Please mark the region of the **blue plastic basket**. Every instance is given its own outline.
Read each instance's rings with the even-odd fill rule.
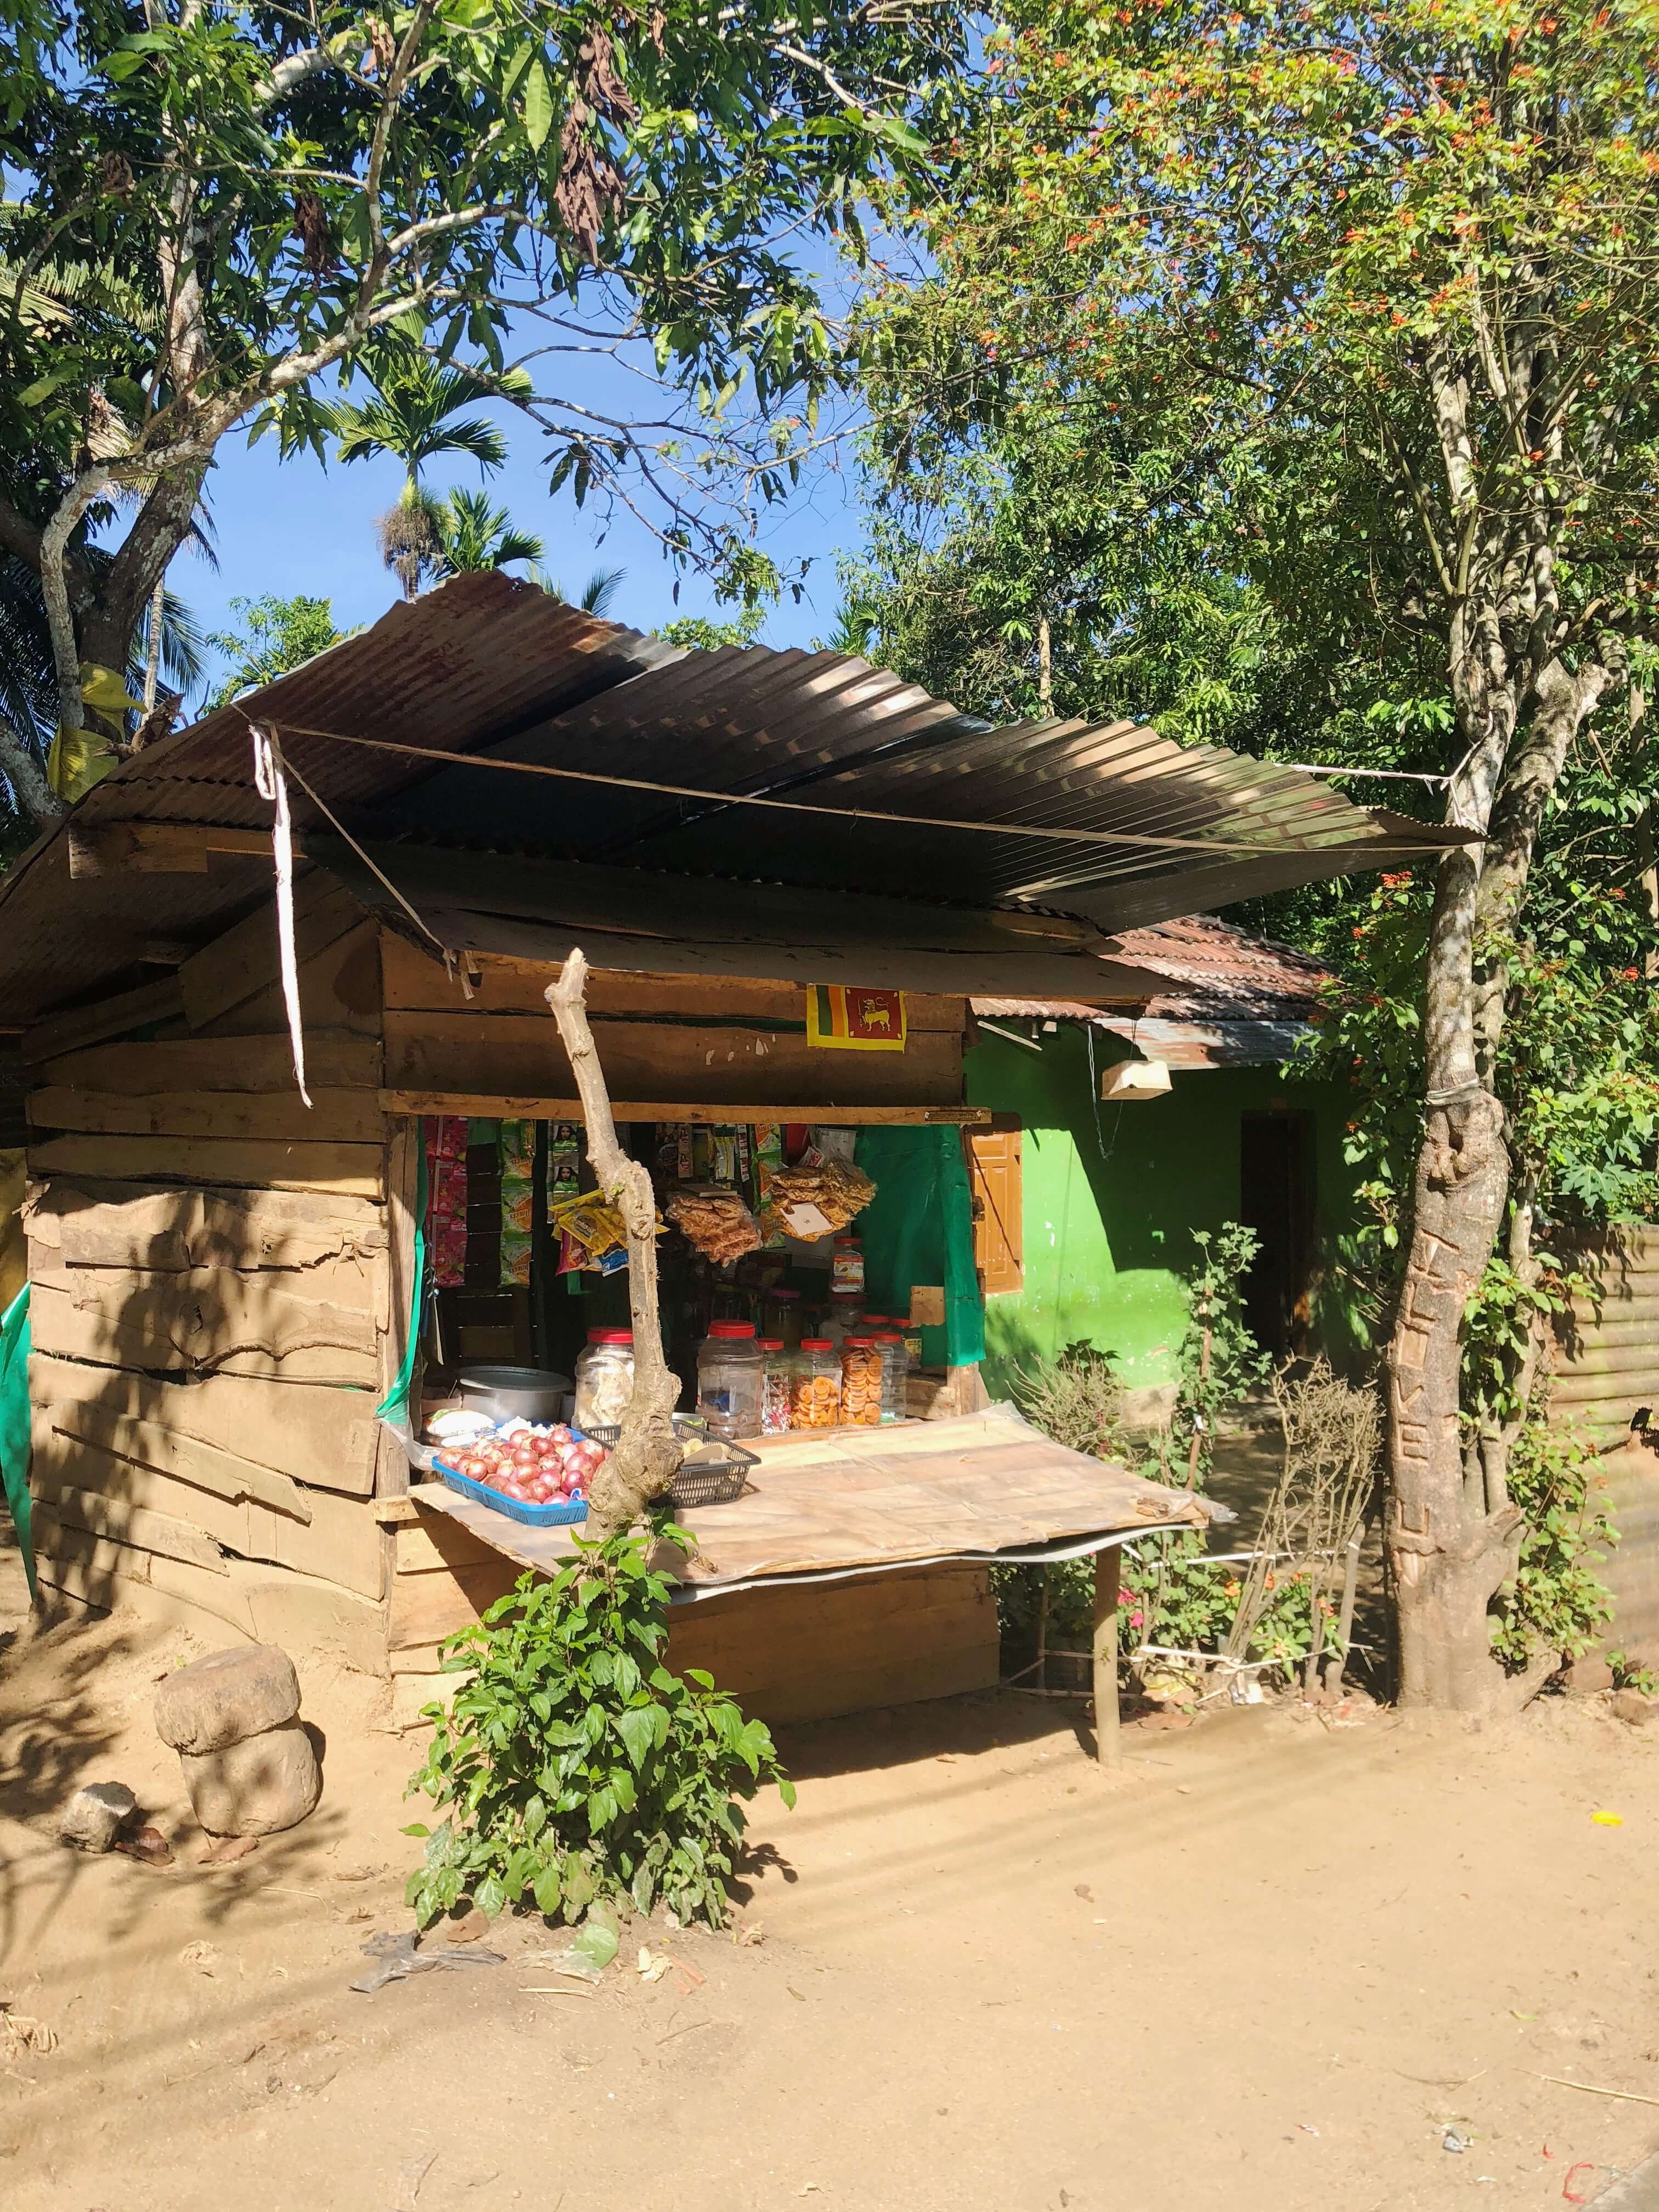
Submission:
[[[516,1522],[536,1527],[570,1526],[585,1522],[587,1513],[586,1503],[533,1504],[521,1502],[461,1474],[434,1457],[433,1465],[448,1487]]]

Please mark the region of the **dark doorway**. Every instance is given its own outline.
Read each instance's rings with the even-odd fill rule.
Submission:
[[[1312,1269],[1313,1116],[1308,1112],[1248,1112],[1241,1116],[1241,1221],[1256,1232],[1261,1248],[1245,1283],[1245,1317],[1257,1341],[1278,1360],[1304,1349],[1309,1317],[1306,1304]]]

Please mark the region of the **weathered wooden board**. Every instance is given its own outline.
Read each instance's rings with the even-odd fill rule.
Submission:
[[[70,826],[70,878],[147,873],[208,873],[210,854],[270,861],[272,841],[268,831],[184,823],[128,822],[89,828],[72,821]]]
[[[999,1680],[1000,1642],[995,1607],[983,1568],[945,1567],[864,1581],[745,1591],[728,1598],[671,1609],[667,1663],[678,1671],[703,1667],[751,1713],[772,1725],[812,1721],[854,1711],[991,1688]]]
[[[177,975],[173,975],[83,1007],[50,1015],[24,1034],[23,1059],[32,1066],[107,1039],[127,1036],[139,1029],[182,1016],[185,1006]]]
[[[178,978],[185,1014],[192,1030],[199,1031],[265,988],[279,975],[280,951],[275,895],[196,955],[179,970]],[[343,936],[362,919],[362,908],[337,882],[318,871],[295,884],[294,902],[294,939],[297,961],[305,963]]]
[[[836,1052],[809,1047],[804,1036],[745,1028],[614,1021],[604,1024],[599,1040],[613,1099],[794,1104],[807,1099],[823,1103],[953,1105],[963,1097],[962,1044],[955,1031],[915,1034],[905,1052]],[[391,1091],[431,1090],[568,1097],[576,1095],[574,1080],[550,1015],[428,1013],[398,1010],[386,1014],[385,1086]]]
[[[201,1532],[217,1547],[244,1558],[289,1566],[377,1600],[384,1595],[389,1547],[365,1501],[317,1490],[306,1494],[304,1519],[276,1510],[254,1497],[227,1498],[53,1431],[52,1449],[35,1459],[34,1478],[39,1494],[56,1502],[60,1518],[92,1531],[179,1557],[196,1556],[173,1542],[152,1542],[137,1526],[123,1527],[117,1512],[98,1517],[83,1500],[105,1499],[113,1508],[156,1514]]]
[[[303,1026],[307,1036],[320,1032],[348,1033],[368,1038],[378,1036],[380,1028],[379,930],[367,921],[299,966],[297,981]],[[242,1038],[281,1035],[287,1030],[287,1010],[280,981],[276,981],[201,1028],[204,1037]]]
[[[386,1674],[386,1607],[331,1583],[289,1570],[227,1558],[222,1573],[59,1526],[57,1549],[41,1559],[41,1581],[101,1608],[128,1601],[167,1620],[185,1621],[217,1641],[216,1622],[251,1640],[279,1644],[294,1657],[303,1676],[308,1667],[332,1659],[374,1675]],[[151,1604],[156,1597],[167,1601],[164,1607]]]
[[[107,1044],[65,1054],[38,1071],[45,1083],[101,1091],[292,1093],[294,1083],[290,1042],[285,1032],[266,1036]],[[380,1054],[376,1040],[334,1030],[315,1030],[306,1033],[307,1077],[315,1097],[317,1086],[373,1091],[380,1081]]]
[[[46,1492],[35,1505],[44,1524],[54,1519],[64,1526],[175,1559],[187,1560],[220,1575],[225,1572],[222,1547],[193,1522],[100,1492],[66,1487]],[[50,1547],[50,1531],[45,1531],[41,1540]]]
[[[76,1290],[36,1277],[31,1306],[32,1340],[41,1352],[61,1358],[150,1371],[268,1376],[289,1382],[372,1387],[378,1382],[377,1336],[373,1315],[317,1303],[270,1286],[273,1277],[212,1269],[178,1274],[128,1275],[114,1269],[71,1271]]]
[[[33,1127],[119,1134],[380,1143],[385,1139],[384,1120],[374,1089],[349,1090],[322,1087],[309,1073],[311,1106],[294,1089],[269,1094],[189,1091],[120,1093],[56,1085],[35,1089],[27,1097],[27,1116]]]
[[[343,1285],[355,1279],[368,1283],[386,1274],[388,1236],[384,1211],[372,1201],[305,1193],[173,1188],[59,1179],[32,1191],[25,1212],[32,1242],[58,1247],[67,1267],[174,1270],[216,1267],[318,1273],[341,1285],[331,1294],[339,1304],[382,1306],[380,1296],[346,1296]]]
[[[514,1586],[524,1570],[516,1562],[499,1556],[481,1564],[438,1571],[396,1575],[392,1589],[388,1640],[391,1650],[434,1644],[465,1626]]]
[[[377,1427],[373,1417],[376,1393],[229,1375],[174,1381],[45,1356],[37,1344],[29,1368],[32,1400],[50,1408],[57,1425],[84,1434],[84,1409],[144,1424],[252,1462],[302,1483],[367,1497],[373,1484]]]
[[[37,1405],[33,1413],[34,1464],[69,1466],[80,1450],[93,1450],[179,1482],[237,1508],[242,1500],[252,1499],[304,1525],[313,1518],[313,1501],[322,1493],[305,1488],[289,1476],[210,1444],[89,1403],[50,1407]]]
[[[698,1102],[614,1097],[612,1112],[617,1121],[662,1121],[717,1126],[784,1121],[804,1123],[830,1122],[849,1127],[893,1125],[989,1127],[993,1117],[989,1108],[918,1105],[851,1105],[820,1100]],[[500,1117],[575,1121],[584,1119],[584,1109],[577,1097],[417,1091],[382,1091],[381,1103],[387,1114],[402,1116],[457,1115],[491,1119]]]
[[[591,1019],[607,1024],[613,1017],[688,1018],[715,1024],[744,1024],[805,1025],[805,994],[800,987],[756,979],[627,973],[595,968],[590,973],[586,998]],[[396,933],[386,931],[380,952],[386,1009],[495,1013],[519,1012],[549,1018],[544,992],[558,973],[558,963],[525,963],[488,955],[477,957],[471,1001],[439,959],[429,958]],[[907,1024],[911,1033],[935,1031],[961,1035],[969,1026],[968,1002],[962,997],[907,992]]]
[[[384,1194],[385,1149],[380,1146],[132,1136],[73,1135],[31,1145],[27,1153],[30,1172],[37,1176],[60,1175],[132,1182],[314,1192],[379,1199]]]

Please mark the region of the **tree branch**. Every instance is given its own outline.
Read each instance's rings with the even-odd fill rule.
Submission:
[[[629,1291],[634,1341],[634,1388],[616,1447],[593,1478],[588,1502],[587,1536],[600,1542],[625,1531],[641,1519],[651,1501],[667,1492],[684,1455],[672,1422],[681,1385],[664,1358],[659,1313],[654,1191],[647,1169],[624,1155],[617,1140],[608,1089],[585,1009],[586,958],[574,948],[545,994],[572,1070],[583,1110],[589,1157],[601,1192],[618,1206],[623,1218],[629,1256]]]
[[[64,802],[52,790],[41,767],[9,719],[0,714],[0,774],[9,783],[17,799],[43,829],[49,827],[68,811]]]

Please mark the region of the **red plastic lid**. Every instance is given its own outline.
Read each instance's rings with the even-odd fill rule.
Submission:
[[[624,1345],[632,1347],[634,1338],[632,1330],[615,1328],[589,1329],[587,1340],[592,1344]]]
[[[798,1300],[801,1295],[800,1290],[786,1286],[778,1286],[765,1294],[771,1299]]]
[[[764,1352],[775,1352],[784,1348],[784,1340],[776,1338],[757,1339],[759,1348]]]
[[[896,1329],[884,1328],[874,1332],[875,1340],[878,1342],[901,1342],[904,1341],[902,1333]]]
[[[817,1352],[828,1352],[835,1349],[831,1340],[825,1338],[803,1338],[801,1341],[801,1349],[805,1351]]]
[[[866,1316],[866,1322],[872,1331],[892,1327],[890,1318],[869,1312]]]
[[[845,1340],[846,1344],[852,1346],[866,1347],[873,1346],[877,1340],[872,1335],[862,1334],[848,1335]]]
[[[709,1325],[710,1338],[726,1340],[753,1340],[757,1334],[753,1323],[731,1321],[715,1321]]]

